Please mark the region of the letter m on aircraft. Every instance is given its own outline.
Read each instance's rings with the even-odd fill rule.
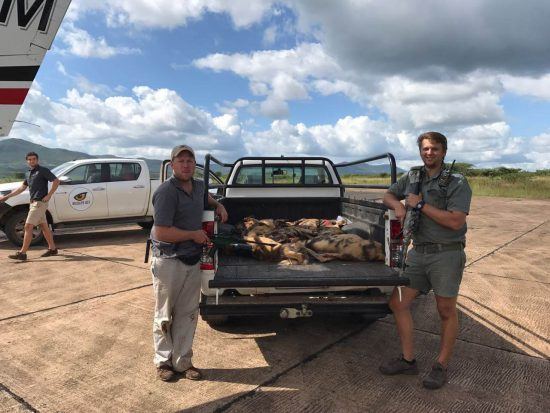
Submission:
[[[42,32],[46,32],[48,27],[55,0],[36,0],[27,8],[27,0],[2,0],[2,6],[0,9],[0,24],[7,24],[9,18],[13,3],[17,3],[17,25],[21,28],[26,29],[31,21],[41,12],[41,16],[39,21],[38,30]]]
[[[31,86],[46,53],[50,49],[58,29],[72,0],[0,0],[0,137],[8,135]]]

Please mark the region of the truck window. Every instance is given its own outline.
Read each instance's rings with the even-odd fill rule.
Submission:
[[[307,184],[331,184],[332,180],[325,167],[310,166],[306,166],[305,169],[304,182],[307,186]]]
[[[301,166],[266,166],[265,171],[265,175],[266,185],[272,184],[297,184],[301,183],[302,171]],[[261,172],[260,175],[261,178]]]
[[[91,183],[95,183],[104,182],[101,172],[102,164],[98,163],[96,164],[88,164],[79,166],[68,172],[66,175],[70,180],[67,184],[71,185]]]
[[[112,182],[121,181],[133,181],[138,179],[140,175],[141,171],[141,166],[137,163],[109,163],[111,179]]]
[[[332,184],[332,180],[325,166],[313,166],[307,165],[304,169],[304,176],[302,176],[302,169],[301,165],[270,165],[265,167],[265,185],[309,185]],[[248,166],[244,165],[238,171],[234,183],[238,185],[262,184],[262,166]]]
[[[244,166],[239,169],[238,174],[234,182],[236,184],[262,184],[262,168],[254,166]]]

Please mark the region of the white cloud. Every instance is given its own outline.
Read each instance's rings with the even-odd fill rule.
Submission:
[[[198,20],[207,12],[229,14],[236,28],[244,28],[261,21],[263,17],[271,8],[273,1],[267,0],[187,0],[183,1],[161,0],[152,1],[148,0],[108,0],[104,1],[94,0],[88,0],[85,2],[79,3],[69,10],[69,16],[72,20],[76,20],[84,13],[95,10],[100,10],[105,13],[108,24],[112,26],[126,26],[131,25],[141,28],[166,28],[171,29],[185,25],[191,20]]]
[[[506,90],[519,95],[530,96],[544,100],[550,100],[550,73],[537,77],[503,75],[499,76]]]
[[[502,89],[499,82],[481,74],[471,74],[453,81],[432,82],[422,81],[414,81],[403,77],[395,76],[384,79],[380,84],[380,91],[372,97],[372,102],[387,114],[396,127],[415,130],[444,128],[446,130],[453,130],[460,126],[489,124],[503,120],[504,112],[499,102]]]
[[[230,71],[249,80],[250,89],[253,94],[267,97],[261,105],[261,111],[264,115],[276,118],[288,117],[288,109],[287,100],[308,99],[308,88],[313,86],[308,85],[315,79],[332,79],[341,72],[336,62],[327,56],[319,44],[311,44],[303,43],[293,49],[260,51],[249,54],[239,54],[227,55],[218,53],[206,56],[193,62],[196,67],[203,69],[210,69],[217,72],[224,71]]]
[[[126,156],[152,156],[163,159],[175,144],[184,143],[192,145],[200,155],[211,151],[219,156],[223,154],[232,157],[244,151],[240,136],[240,127],[235,118],[228,115],[217,117],[188,104],[174,91],[166,89],[153,89],[143,86],[133,88],[131,96],[115,96],[102,99],[90,93],[82,93],[74,89],[68,91],[66,96],[59,102],[53,101],[39,91],[32,88],[20,115],[20,119],[33,121],[42,127],[39,128],[16,124],[9,137],[28,139],[37,142],[47,139],[51,140],[50,145],[95,154],[110,154]]]
[[[67,45],[67,49],[62,49],[60,53],[69,53],[79,57],[90,58],[99,58],[106,59],[118,55],[139,54],[140,50],[136,48],[120,47],[113,47],[109,45],[104,37],[93,38],[86,30],[75,27],[71,21],[61,27],[59,34],[62,41]]]

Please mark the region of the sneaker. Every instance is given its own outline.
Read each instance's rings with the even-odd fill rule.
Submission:
[[[157,367],[157,377],[161,380],[167,382],[175,380],[176,374],[170,366],[164,365],[160,365],[162,366]]]
[[[403,374],[408,375],[414,375],[418,374],[418,369],[417,365],[416,360],[409,362],[404,359],[402,355],[400,357],[389,360],[379,366],[379,370],[382,374],[389,375]]]
[[[447,379],[447,371],[439,362],[435,362],[430,372],[423,380],[423,386],[428,389],[438,389],[442,387],[446,383]]]
[[[182,373],[185,378],[191,380],[200,380],[202,379],[202,375],[201,371],[193,366],[190,367],[190,368],[186,370]]]
[[[42,257],[45,257],[54,256],[58,254],[58,249],[56,248],[54,249],[49,249],[44,253],[40,256]]]
[[[27,260],[27,254],[19,251],[14,254],[9,255],[8,257],[11,259],[23,261]]]

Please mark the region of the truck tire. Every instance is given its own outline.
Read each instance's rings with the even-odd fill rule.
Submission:
[[[152,221],[148,222],[150,221],[146,222],[138,222],[138,225],[143,229],[148,230],[152,228],[153,224],[153,222]]]
[[[209,326],[213,328],[224,325],[225,324],[229,321],[229,316],[223,315],[208,315],[210,316],[201,315],[202,319],[207,322]]]
[[[23,244],[24,230],[25,222],[27,217],[28,211],[23,210],[15,213],[9,217],[5,225],[4,231],[8,239],[17,246],[21,246]],[[43,234],[39,226],[38,226],[33,229],[33,237],[30,245],[35,245],[42,242],[44,238]]]

